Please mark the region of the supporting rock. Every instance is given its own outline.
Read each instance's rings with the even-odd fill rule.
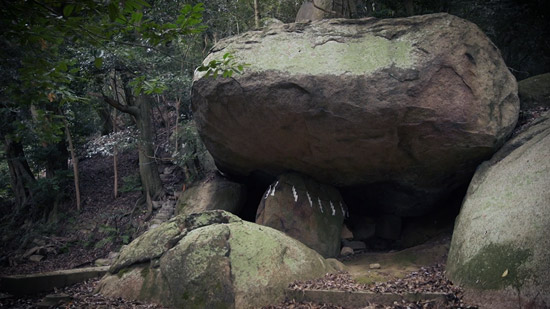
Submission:
[[[294,173],[281,175],[266,191],[257,211],[256,223],[277,229],[302,242],[325,257],[336,257],[340,251],[341,230],[344,218],[347,214],[347,208],[337,189],[328,185],[321,184],[307,177]]]

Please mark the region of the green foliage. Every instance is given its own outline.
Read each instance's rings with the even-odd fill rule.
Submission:
[[[207,65],[203,65],[199,66],[197,70],[200,72],[205,72],[207,77],[211,76],[216,79],[220,74],[225,78],[230,78],[235,73],[242,74],[245,66],[248,66],[248,64],[239,64],[235,61],[234,56],[229,53],[225,53],[222,60],[214,60],[210,61]]]
[[[98,229],[99,232],[103,237],[93,245],[96,250],[112,243],[119,244],[128,244],[131,238],[131,236],[120,229],[116,227],[109,225],[100,225]]]
[[[164,81],[159,78],[155,78],[147,80],[145,76],[139,76],[130,82],[129,85],[132,86],[134,95],[137,96],[143,93],[150,95],[153,94],[161,94],[168,88],[164,83]]]

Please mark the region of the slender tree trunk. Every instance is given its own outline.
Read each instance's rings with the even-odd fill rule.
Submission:
[[[414,11],[413,0],[404,0],[404,5],[406,10],[407,16],[411,16],[414,15]]]
[[[174,128],[175,144],[174,152],[177,153],[178,153],[178,139],[179,117],[179,111],[181,102],[181,98],[179,97],[177,97],[176,102],[176,119]]]
[[[117,152],[117,148],[115,144],[113,151],[113,163],[114,177],[114,181],[113,186],[114,190],[113,194],[115,199],[118,198],[118,160],[117,156],[118,156]]]
[[[374,12],[374,1],[372,0],[366,0],[366,6],[367,12],[367,16],[372,16]]]
[[[116,199],[118,196],[118,168],[117,155],[118,157],[117,151],[117,147],[116,142],[113,147],[113,160],[114,180],[114,185],[113,183],[114,189],[114,198]],[[116,133],[117,131],[117,126],[116,122],[117,116],[117,111],[115,108],[114,112],[113,121],[113,132]]]
[[[139,168],[144,194],[154,200],[163,195],[164,191],[154,156],[153,139],[153,127],[151,119],[151,106],[150,97],[142,95],[136,99],[136,105],[139,109],[139,113],[135,117],[140,136],[139,147]]]
[[[70,132],[67,120],[65,118],[64,120],[65,130],[68,143],[69,143],[69,147],[72,161],[73,165],[74,181],[76,197],[77,209],[79,213],[81,210],[81,198],[79,184],[79,177],[78,158],[75,153],[75,151],[73,141]]]
[[[148,205],[148,210],[152,211],[152,201],[157,200],[165,194],[164,189],[160,177],[154,155],[153,141],[154,139],[153,128],[151,116],[151,99],[149,96],[141,95],[135,99],[129,93],[125,96],[128,104],[122,104],[119,100],[115,100],[104,95],[96,94],[91,94],[101,97],[109,104],[119,110],[132,116],[137,126],[139,133],[139,144],[138,148],[139,160],[139,168],[143,191],[143,196]]]
[[[258,29],[260,28],[260,16],[258,0],[254,0],[254,12],[255,24],[255,28]]]

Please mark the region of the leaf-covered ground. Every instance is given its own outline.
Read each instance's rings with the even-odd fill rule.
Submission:
[[[309,289],[326,290],[361,291],[369,291],[377,293],[416,293],[437,292],[446,294],[446,302],[442,307],[441,303],[437,303],[430,301],[421,301],[412,303],[398,302],[390,306],[371,303],[367,308],[476,308],[462,302],[462,290],[453,284],[444,277],[444,267],[440,264],[422,268],[420,271],[411,273],[403,279],[367,285],[356,283],[347,272],[329,274],[319,279],[302,282],[295,282],[289,285],[289,288],[297,290]],[[35,308],[40,305],[47,294],[53,294],[67,296],[54,307],[61,308],[165,308],[159,305],[142,302],[130,301],[119,298],[108,298],[94,292],[99,279],[93,279],[85,282],[51,292],[25,297],[9,297],[0,294],[0,308]],[[297,302],[293,300],[287,300],[282,303],[265,307],[262,309],[281,309],[285,308],[306,309],[320,309],[324,308],[339,309],[345,309],[345,307],[327,304],[308,302]]]

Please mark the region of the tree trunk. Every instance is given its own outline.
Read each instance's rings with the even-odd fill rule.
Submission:
[[[114,191],[114,198],[116,199],[118,196],[118,162],[117,157],[118,155],[116,142],[113,147],[113,160],[114,180],[114,185],[113,183]],[[113,125],[113,132],[116,133],[117,131],[116,120],[117,116],[116,109],[114,110]]]
[[[20,210],[32,203],[32,193],[31,186],[36,181],[29,166],[25,156],[22,144],[13,140],[6,135],[4,137],[5,153],[8,164],[12,189],[16,200],[18,210]]]
[[[254,0],[254,12],[255,24],[255,28],[258,29],[260,28],[260,16],[258,0]]]
[[[374,4],[373,0],[366,0],[366,6],[367,16],[372,16],[374,12]]]
[[[404,0],[404,5],[406,10],[407,16],[411,16],[414,15],[414,11],[413,0]]]
[[[153,200],[155,200],[163,195],[164,192],[157,165],[154,157],[153,138],[153,127],[151,119],[151,106],[150,97],[142,95],[136,99],[135,106],[139,108],[139,113],[134,117],[139,131],[140,140],[139,143],[139,165],[140,175],[145,197],[149,196]]]
[[[79,177],[78,158],[75,153],[74,145],[72,139],[70,132],[68,123],[66,119],[64,119],[65,130],[68,143],[69,143],[69,147],[73,166],[74,180],[76,200],[77,207],[77,211],[80,212],[81,208],[81,200],[79,182]]]
[[[152,205],[151,201],[157,200],[165,194],[164,189],[160,177],[154,155],[153,142],[154,138],[151,114],[151,98],[142,94],[134,100],[134,98],[130,93],[129,88],[125,96],[127,104],[122,104],[121,100],[115,100],[104,95],[92,94],[103,98],[105,102],[122,112],[127,113],[133,117],[139,132],[139,143],[138,147],[140,176],[142,184],[143,193],[143,197],[147,203],[148,209],[151,213],[152,209]]]
[[[113,125],[114,127],[113,121],[111,115],[111,109],[108,105],[106,106],[101,106],[98,110],[98,114],[102,122],[102,127],[101,134],[103,135],[107,135],[113,132]]]

